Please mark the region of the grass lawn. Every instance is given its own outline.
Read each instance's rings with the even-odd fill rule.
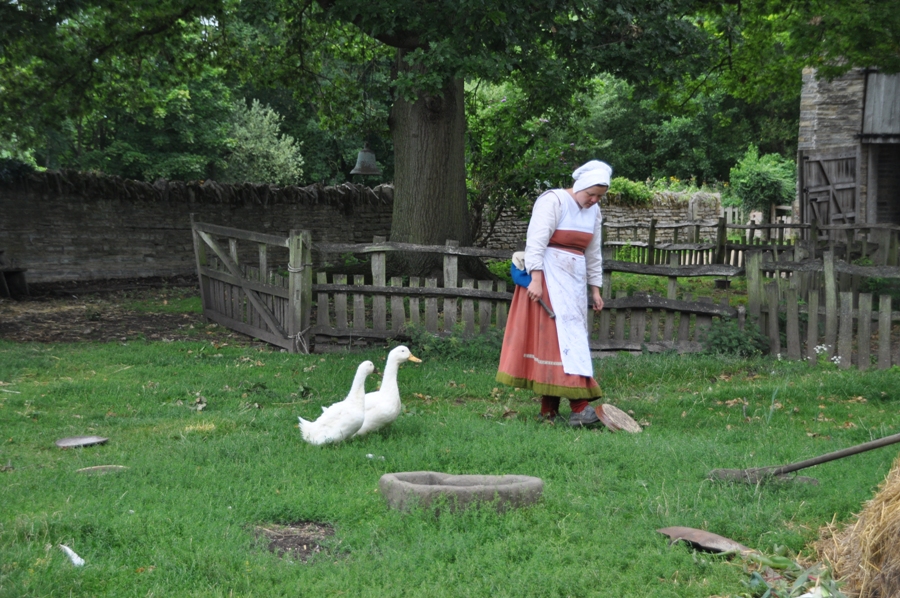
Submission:
[[[315,447],[302,443],[296,417],[316,418],[321,406],[344,398],[359,360],[370,359],[381,369],[387,349],[348,355],[293,355],[272,350],[199,342],[138,342],[33,344],[0,342],[0,597],[137,596],[705,596],[752,595],[742,559],[697,552],[654,531],[665,526],[701,527],[767,553],[810,554],[807,546],[826,522],[847,520],[872,496],[898,452],[890,446],[801,471],[820,480],[819,486],[796,483],[734,484],[706,480],[710,469],[786,464],[895,433],[900,422],[900,376],[897,369],[863,373],[782,361],[675,355],[619,356],[594,362],[607,402],[629,411],[646,426],[640,435],[538,424],[535,396],[495,384],[496,361],[481,354],[452,360],[425,352],[423,364],[405,363],[398,373],[405,413],[386,431],[335,446]],[[544,479],[544,497],[537,505],[500,514],[487,507],[454,514],[424,510],[402,513],[388,509],[377,488],[383,473],[419,470],[464,474],[525,474]],[[259,529],[313,521],[330,532],[307,560],[270,551]],[[60,450],[54,441],[79,434],[109,437],[106,445]],[[90,476],[75,470],[96,465],[126,465],[121,473]],[[85,567],[74,568],[57,545],[66,544],[86,560]],[[379,376],[372,375],[366,387],[374,390]]]

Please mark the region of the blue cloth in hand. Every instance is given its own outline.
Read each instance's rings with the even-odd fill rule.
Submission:
[[[518,285],[527,288],[530,283],[533,277],[525,271],[520,269],[516,267],[514,263],[511,263],[511,276],[514,282]]]

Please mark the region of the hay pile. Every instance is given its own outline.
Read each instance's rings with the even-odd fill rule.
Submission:
[[[815,545],[818,556],[831,564],[834,578],[841,580],[846,584],[840,590],[851,598],[888,598],[900,595],[900,459],[898,457],[874,498],[866,503],[864,509],[857,517],[856,521],[839,530],[833,524],[826,527],[821,539]]]

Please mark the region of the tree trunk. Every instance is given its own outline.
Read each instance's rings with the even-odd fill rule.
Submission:
[[[411,103],[399,97],[392,107],[390,123],[395,155],[394,199],[391,241],[431,245],[443,245],[446,240],[456,240],[464,247],[472,244],[469,222],[465,178],[465,133],[464,92],[463,79],[447,81],[442,96],[421,94]],[[439,255],[409,254],[403,257],[405,274],[426,276],[441,268],[442,262]],[[398,57],[398,69],[409,68],[403,60],[402,50]]]

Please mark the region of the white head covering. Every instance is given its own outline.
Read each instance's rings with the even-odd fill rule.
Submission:
[[[598,185],[609,186],[612,172],[612,167],[604,162],[596,160],[591,160],[574,171],[572,176],[574,180],[573,191],[578,192],[593,186]]]

